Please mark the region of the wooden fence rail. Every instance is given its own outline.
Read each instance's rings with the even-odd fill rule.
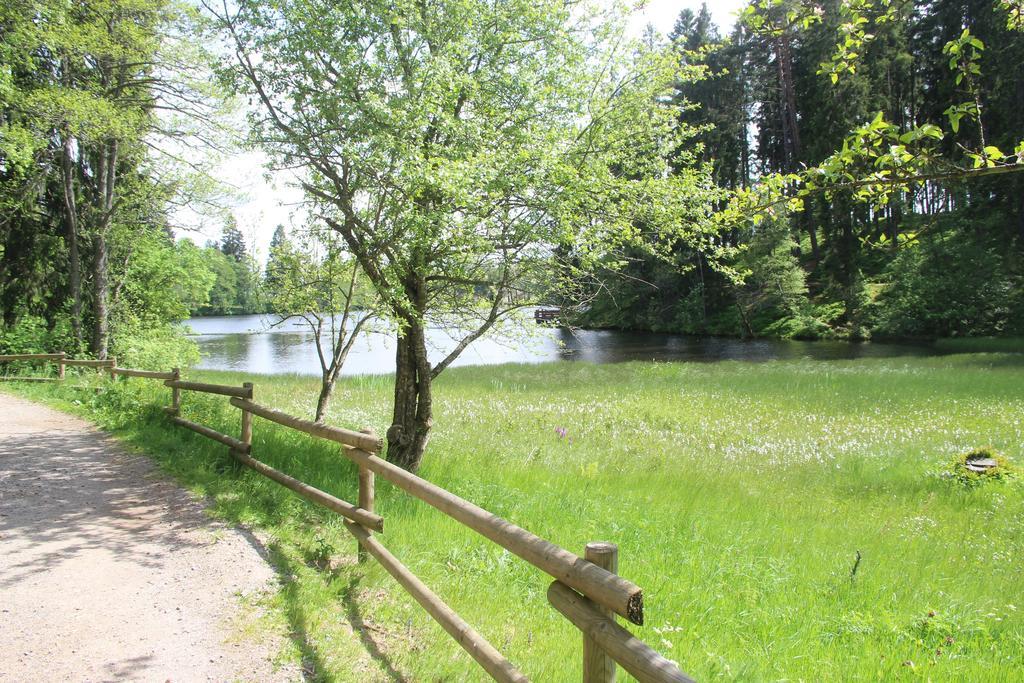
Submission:
[[[68,366],[103,368],[114,368],[116,365],[116,359],[99,360],[87,359],[73,360],[75,359],[64,359],[60,361],[63,365]]]
[[[171,379],[164,381],[164,385],[173,388],[199,392],[230,396],[244,398],[252,398],[253,392],[252,387],[239,387],[227,385],[209,384]]]
[[[642,589],[631,582],[596,565],[505,520],[446,490],[376,456],[357,449],[342,449],[344,455],[412,495],[432,506],[538,568],[636,624],[643,625],[643,606]]]
[[[359,542],[399,583],[449,634],[464,649],[496,680],[505,683],[521,683],[529,680],[519,671],[484,638],[470,626],[362,527],[346,521],[345,526]]]
[[[162,372],[139,370],[113,367],[109,372],[114,375],[165,380],[173,380],[177,378],[176,372]]]
[[[638,586],[539,537],[437,486],[358,447],[354,444],[366,440],[379,449],[379,439],[368,439],[367,435],[302,420],[248,401],[231,399],[232,405],[273,421],[345,444],[342,453],[365,469],[376,474],[468,527],[636,624],[643,624],[643,608],[642,591]]]
[[[45,377],[21,376],[0,376],[0,381],[46,382],[61,381],[64,377],[64,353],[44,353],[38,354],[26,353],[24,354],[8,354],[0,355],[0,363],[17,362],[41,362],[45,363],[54,362],[58,362],[58,374],[57,378]]]
[[[237,451],[244,453],[248,453],[250,449],[249,444],[245,444],[240,440],[224,434],[205,426],[177,416],[170,416],[170,419],[173,423],[191,430],[206,437],[219,442]]]
[[[0,362],[43,360],[48,361],[64,359],[65,355],[64,353],[53,353],[33,354],[29,353],[27,354],[12,354],[0,355]]]
[[[57,361],[60,379],[64,378],[64,365],[107,368],[112,379],[121,376],[160,380],[173,391],[171,406],[166,409],[172,422],[227,446],[232,457],[243,465],[293,491],[304,498],[345,517],[345,527],[358,541],[360,562],[370,557],[378,561],[447,633],[497,682],[520,683],[529,680],[383,546],[371,533],[384,531],[384,519],[374,511],[374,476],[381,477],[555,578],[548,590],[548,602],[583,633],[584,683],[615,683],[616,662],[643,683],[693,683],[680,669],[615,622],[615,614],[642,626],[644,613],[642,589],[617,574],[617,548],[607,543],[588,544],[583,558],[379,457],[384,441],[369,430],[353,431],[295,417],[254,402],[252,383],[235,386],[183,381],[177,367],[168,372],[118,368],[115,360],[68,360],[64,354],[0,354],[0,361]],[[252,419],[254,415],[298,431],[341,444],[341,453],[358,466],[359,498],[356,506],[280,471],[252,457]],[[231,405],[241,410],[240,439],[181,417],[181,391],[191,391],[228,396]],[[51,378],[11,378],[26,381],[45,381]]]
[[[661,656],[642,641],[636,638],[604,613],[599,607],[561,582],[555,581],[549,587],[547,594],[549,603],[579,629],[608,655],[642,683],[693,683],[692,679],[683,674],[674,663]],[[603,678],[595,678],[591,680],[607,680]]]
[[[245,411],[281,425],[321,438],[372,453],[380,452],[383,447],[383,440],[374,435],[344,429],[306,420],[289,415],[277,410],[265,407],[248,400],[240,400],[236,398],[229,401],[232,405]]]
[[[375,531],[382,532],[384,528],[384,519],[380,516],[355,506],[347,502],[287,475],[237,450],[232,450],[231,455],[242,464],[271,479],[311,501],[329,509],[346,518]]]

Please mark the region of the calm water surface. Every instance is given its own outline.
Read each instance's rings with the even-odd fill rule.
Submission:
[[[462,353],[452,366],[565,361],[604,363],[640,360],[709,362],[722,360],[761,361],[805,358],[823,360],[877,357],[935,355],[936,351],[928,345],[818,341],[740,340],[728,338],[696,337],[642,332],[569,330],[539,326],[526,340],[520,335],[497,335],[477,340]],[[272,327],[277,318],[268,315],[196,317],[188,321],[203,357],[198,368],[268,374],[295,374],[319,376],[320,370],[312,333],[302,320],[290,320]],[[373,333],[358,340],[342,372],[347,375],[389,373],[394,371],[394,338],[389,334]],[[431,361],[438,362],[458,341],[457,331],[437,327],[429,330],[428,340],[432,346]]]

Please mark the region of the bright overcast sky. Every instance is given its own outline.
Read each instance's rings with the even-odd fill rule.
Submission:
[[[273,231],[278,224],[284,224],[290,233],[303,222],[304,215],[296,206],[302,199],[301,191],[290,186],[289,179],[281,174],[267,179],[260,154],[251,153],[235,156],[222,166],[218,175],[238,189],[242,196],[233,209],[234,216],[249,245],[260,262],[265,261]],[[650,0],[635,12],[630,28],[638,36],[649,23],[663,36],[671,31],[680,12],[687,7],[697,12],[702,4],[701,0]],[[190,229],[178,232],[179,236],[189,238],[201,245],[207,241],[219,239],[222,226],[219,220],[178,214],[175,221]],[[744,0],[710,0],[707,4],[723,35],[727,35]]]

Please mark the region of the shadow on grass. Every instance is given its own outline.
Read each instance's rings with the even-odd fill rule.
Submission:
[[[357,589],[362,577],[352,577],[342,592],[342,601],[345,607],[347,619],[354,632],[358,634],[362,645],[370,656],[380,665],[382,670],[393,683],[406,683],[407,680],[403,674],[396,669],[390,659],[380,648],[379,644],[373,639],[365,622],[357,598]]]
[[[308,638],[309,622],[297,581],[293,580],[297,568],[292,560],[275,544],[270,547],[270,561],[282,577],[280,593],[289,627],[288,635],[301,654],[304,679],[308,681],[320,681],[327,680],[326,676],[328,671],[324,661],[316,647]]]
[[[287,552],[275,543],[269,549],[269,560],[282,577],[280,593],[284,613],[287,619],[289,637],[301,654],[303,675],[306,681],[330,681],[330,670],[315,642],[309,637],[312,626],[301,591],[299,582],[295,580],[302,568],[299,561],[290,557]],[[364,620],[362,609],[358,601],[358,588],[362,577],[350,577],[340,594],[347,621],[368,655],[379,665],[380,672],[392,683],[408,683],[409,679],[397,669],[392,661],[371,634],[371,628]]]

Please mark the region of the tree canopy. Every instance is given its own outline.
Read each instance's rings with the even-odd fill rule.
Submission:
[[[515,309],[549,297],[573,275],[631,243],[653,248],[680,240],[696,243],[709,238],[706,204],[716,193],[705,167],[682,149],[682,141],[693,134],[670,99],[673,84],[686,75],[673,51],[624,39],[621,14],[590,14],[574,3],[557,0],[494,2],[458,0],[425,5],[415,2],[323,5],[303,1],[274,6],[252,1],[214,8],[235,52],[225,74],[234,86],[260,102],[252,121],[254,138],[281,165],[304,169],[303,185],[316,214],[343,238],[399,330],[395,412],[388,453],[391,460],[415,469],[426,444],[432,422],[430,383],[466,346]],[[423,331],[431,318],[458,318],[470,331],[449,354],[432,363]]]

